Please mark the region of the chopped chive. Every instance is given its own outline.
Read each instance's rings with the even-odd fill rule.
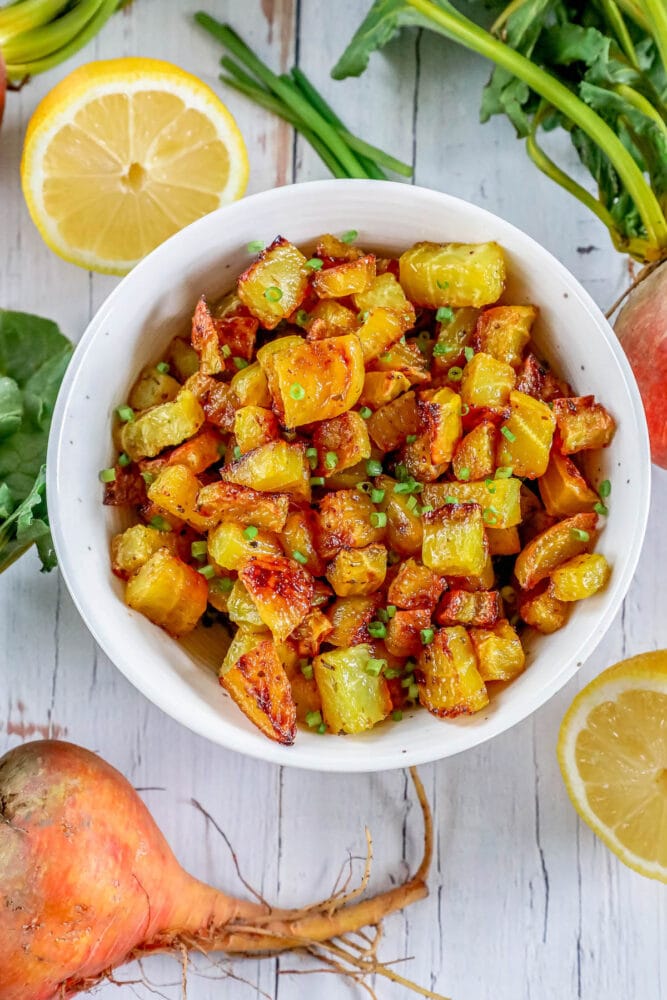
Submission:
[[[432,513],[434,509],[433,505],[429,504],[425,505],[422,505],[419,510],[418,513],[421,515]]]
[[[584,530],[576,528],[572,528],[570,532],[572,538],[579,541],[583,542],[587,542],[590,540],[590,536],[588,532]]]
[[[409,475],[407,468],[404,464],[400,463],[395,466],[395,473],[397,478],[400,482],[404,482],[408,479]]]
[[[290,397],[294,400],[298,401],[303,399],[306,394],[305,389],[298,383],[296,382],[291,384],[289,391]]]
[[[201,574],[205,578],[208,580],[212,579],[215,575],[215,571],[214,567],[210,565],[206,565],[198,569],[197,572]]]
[[[282,290],[276,286],[271,286],[264,290],[264,297],[270,302],[274,303],[280,301],[283,296]]]
[[[164,374],[168,374],[170,370],[170,367],[168,363],[163,360],[156,365],[156,369],[159,373]]]
[[[445,306],[437,309],[435,319],[439,322],[450,322],[454,317],[453,310],[449,307]]]
[[[323,477],[316,476],[318,477],[310,477],[310,485],[314,487],[320,486],[324,486],[325,481]]]
[[[369,658],[365,666],[365,672],[370,675],[377,677],[387,665],[387,661],[385,659]]]
[[[307,563],[307,557],[302,553],[298,550],[294,550],[292,553],[292,558],[299,563],[303,565]]]
[[[470,409],[469,405],[467,403],[463,403],[461,407],[461,416],[465,416],[469,413]]]
[[[412,495],[408,497],[406,504],[407,509],[413,512],[417,509],[417,501],[416,496]]]
[[[360,409],[359,413],[363,420],[368,420],[372,415],[372,411],[368,406],[364,406]]]
[[[240,448],[241,447],[237,445],[233,448],[233,452],[232,452],[234,460],[238,460],[242,457],[242,453]]]
[[[324,462],[326,469],[331,470],[335,469],[338,463],[338,456],[336,452],[332,451],[328,451],[325,455],[325,459]]]
[[[373,512],[370,516],[370,521],[371,525],[375,528],[382,528],[386,526],[387,522],[387,517],[386,513],[382,512]]]
[[[492,478],[486,478],[485,481],[486,488],[489,493],[494,494],[496,491],[496,486]]]
[[[387,613],[386,609],[380,608],[377,612],[377,616],[378,620],[385,624],[389,621],[389,617]]]
[[[483,518],[485,522],[490,525],[495,525],[498,521],[498,512],[496,508],[492,506],[486,507],[483,512]]]
[[[150,520],[149,525],[158,531],[163,532],[171,532],[172,528],[171,524],[166,519],[160,515],[154,515]]]
[[[437,279],[436,284],[439,289],[444,290],[448,288],[449,286],[449,282],[447,281],[441,281]]]
[[[458,479],[464,481],[469,480],[470,476],[470,468],[466,467],[462,467],[459,471],[458,475]]]
[[[358,235],[358,231],[354,229],[344,232],[340,238],[342,242],[346,243],[350,243],[357,239]]]
[[[324,722],[322,722],[317,728],[317,730],[318,734],[323,735],[326,733],[326,726]]]
[[[306,714],[305,719],[307,725],[311,728],[316,728],[322,724],[322,716],[320,711],[311,711]]]
[[[445,504],[447,505],[458,504],[459,500],[456,496],[452,495],[446,495],[445,500]]]
[[[218,578],[210,583],[209,590],[213,592],[217,592],[225,594],[229,594],[233,588],[234,582],[230,577],[225,577],[223,578]]]
[[[191,554],[194,558],[199,559],[205,557],[207,554],[207,542],[204,540],[198,540],[191,543]]]
[[[296,316],[296,322],[298,326],[304,327],[308,323],[309,319],[309,314],[306,310],[298,309]]]
[[[414,675],[412,671],[410,671],[402,678],[401,683],[401,687],[405,689],[409,687],[414,681]]]
[[[370,495],[373,489],[373,484],[369,481],[359,481],[356,485],[356,489],[363,493]]]
[[[386,606],[386,613],[389,619],[394,617],[397,609],[395,605],[391,604]]]
[[[125,452],[121,452],[118,457],[118,465],[122,467],[126,467],[131,464],[131,459],[129,455]]]
[[[121,421],[126,423],[134,421],[134,410],[128,405],[123,405],[118,407],[116,411],[118,416]]]
[[[311,470],[315,469],[318,463],[318,453],[316,447],[310,447],[306,450],[305,454],[310,464]]]
[[[408,697],[413,701],[417,701],[419,694],[419,689],[417,684],[413,682],[410,686],[408,690]]]
[[[260,252],[264,249],[264,242],[260,240],[255,240],[248,243],[246,248],[249,254],[256,254]]]
[[[373,488],[370,493],[371,501],[375,504],[379,504],[384,500],[385,494],[385,489],[377,489]]]
[[[223,357],[227,358],[231,356],[231,349],[229,345],[228,344],[224,344],[222,345],[221,346],[221,350]]]
[[[383,362],[387,362],[391,361],[391,353],[388,351],[379,356],[379,360]]]
[[[431,644],[433,642],[435,633],[433,628],[426,628],[420,630],[420,635],[421,641],[424,646]]]
[[[433,355],[437,357],[442,356],[453,353],[453,349],[449,346],[445,344],[440,343],[436,343],[433,348]]]
[[[598,501],[594,506],[594,511],[598,514],[602,516],[608,516],[608,509],[605,505]]]
[[[306,662],[301,665],[301,673],[307,680],[311,680],[313,677],[313,667],[311,663]]]
[[[242,370],[248,367],[249,363],[246,359],[236,356],[234,356],[232,360],[234,365],[238,370]]]
[[[501,431],[502,435],[511,443],[516,441],[516,435],[506,426],[502,426]]]
[[[394,668],[387,668],[384,672],[384,677],[388,680],[396,679],[401,675],[401,671]]]
[[[318,271],[323,267],[323,261],[317,257],[313,257],[306,261],[305,267],[311,270]]]
[[[383,470],[382,464],[380,461],[373,459],[369,459],[366,463],[366,469],[369,476],[377,476],[382,474]]]
[[[417,439],[417,435],[415,434],[414,434],[407,435],[406,440],[406,444],[411,444],[415,443]]]
[[[360,323],[365,323],[369,316],[369,310],[364,310],[366,311],[361,311],[357,314],[357,318]]]
[[[258,528],[253,525],[249,525],[244,529],[243,533],[245,538],[249,540],[253,540],[258,534]]]
[[[146,486],[149,487],[152,485],[155,480],[156,476],[152,473],[148,471],[142,471],[141,476]]]
[[[474,358],[475,352],[473,348],[467,345],[464,349],[464,354],[466,362],[470,362]]]
[[[107,468],[99,471],[99,480],[103,483],[108,483],[116,481],[116,472],[114,468]]]
[[[400,710],[394,710],[392,713],[392,720],[396,722],[398,722],[402,721],[403,717],[403,712]]]
[[[507,479],[512,477],[513,473],[513,467],[498,467],[495,472],[495,479]]]
[[[514,603],[516,599],[516,592],[514,588],[508,585],[500,589],[500,594],[504,601],[510,603]]]
[[[607,479],[600,483],[598,491],[601,498],[605,499],[608,498],[611,492],[611,482]]]
[[[450,381],[461,381],[463,374],[463,370],[458,366],[453,366],[447,371],[447,376]]]
[[[369,635],[374,638],[383,639],[386,635],[386,628],[385,624],[378,620],[375,620],[369,623],[368,628]]]

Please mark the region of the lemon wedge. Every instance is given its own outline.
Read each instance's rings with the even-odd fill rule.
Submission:
[[[69,74],[43,99],[32,116],[25,139],[21,169],[23,190],[32,219],[47,244],[62,257],[85,268],[122,275],[159,244],[192,221],[242,196],[248,181],[248,158],[243,138],[231,114],[210,88],[174,64],[146,58],[122,58],[90,63]]]
[[[610,667],[580,692],[574,700],[561,725],[558,747],[559,763],[570,798],[580,815],[623,862],[644,875],[667,882],[667,649],[638,655]]]

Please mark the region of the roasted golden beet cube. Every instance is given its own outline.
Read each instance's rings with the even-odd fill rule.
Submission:
[[[451,366],[461,364],[464,360],[464,347],[469,346],[479,313],[478,309],[463,307],[451,311],[451,319],[447,313],[446,318],[438,322],[438,332],[433,351],[432,364],[432,369],[435,375],[445,375]]]
[[[288,493],[294,497],[310,501],[310,467],[305,455],[305,446],[300,443],[290,444],[280,438],[252,450],[221,470],[221,477],[224,481],[247,486],[259,491]]]
[[[231,381],[231,389],[241,406],[252,406],[270,407],[272,401],[265,373],[258,361],[236,372]]]
[[[505,405],[508,401],[510,393],[515,383],[515,372],[511,366],[485,353],[476,353],[470,361],[465,366],[461,383],[461,399],[470,407],[496,407]]]
[[[474,349],[490,355],[499,360],[516,368],[521,364],[523,352],[530,339],[530,331],[538,313],[536,306],[528,305],[526,306],[498,306],[483,311],[479,317],[473,339]]]
[[[256,405],[246,405],[236,411],[234,426],[234,433],[239,449],[244,453],[250,451],[279,437],[279,426],[275,416],[271,410]]]
[[[389,586],[387,594],[388,603],[392,604],[401,609],[427,608],[432,610],[446,586],[445,580],[431,569],[411,558],[401,562],[396,573]]]
[[[380,511],[386,514],[387,518],[386,533],[386,542],[390,549],[403,556],[414,556],[421,555],[423,532],[422,520],[410,505],[411,495],[393,492],[398,481],[386,476],[381,476],[376,479],[376,487],[385,492],[382,500],[377,506]]]
[[[315,273],[312,282],[312,287],[320,299],[337,299],[361,293],[367,290],[371,285],[376,274],[375,257],[371,255],[365,255],[354,260],[346,261],[331,267],[325,267]]]
[[[573,395],[567,383],[556,378],[546,363],[542,362],[533,354],[529,353],[517,369],[517,382],[515,388],[520,391],[539,399],[548,402],[560,397]]]
[[[239,628],[234,635],[218,671],[219,678],[222,679],[223,675],[233,667],[241,657],[249,652],[257,646],[260,642],[271,639],[270,632],[266,629],[261,633],[242,628]]]
[[[462,434],[461,409],[461,397],[447,386],[439,389],[420,393],[418,401],[418,409],[420,425],[424,430],[430,444],[430,460],[435,465],[450,462],[454,453],[454,449]]]
[[[495,468],[495,459],[497,440],[497,430],[491,421],[483,420],[460,440],[457,444],[452,459],[452,466],[455,477],[462,481],[478,481],[493,476]]]
[[[297,562],[282,555],[278,556],[257,555],[239,568],[239,578],[245,585],[258,610],[261,619],[270,630],[277,641],[285,640],[303,620],[310,609],[313,593],[313,585],[312,576]]]
[[[203,516],[197,509],[197,498],[200,487],[199,478],[185,465],[173,465],[162,468],[147,490],[148,498],[162,510],[200,531],[206,531],[217,523],[218,518]]]
[[[487,563],[488,545],[485,534],[481,507],[474,503],[457,503],[447,505],[423,516],[423,533],[422,560],[426,566],[443,575],[460,576],[481,576]]]
[[[327,260],[332,262],[353,261],[358,259],[364,256],[364,251],[352,243],[348,243],[331,234],[323,234],[318,238],[315,252],[315,256],[323,260]]]
[[[385,353],[376,358],[371,362],[370,367],[375,371],[385,372],[392,371],[398,372],[405,376],[411,385],[428,382],[432,380],[428,368],[428,360],[421,352],[416,344],[412,342],[404,343],[400,341],[395,344]]]
[[[592,511],[599,498],[593,489],[588,484],[572,460],[561,454],[553,448],[546,471],[538,480],[540,494],[548,515],[560,516]]]
[[[421,242],[404,252],[399,259],[399,280],[408,298],[417,305],[433,308],[442,306],[479,307],[496,302],[504,290],[506,272],[503,251],[497,243],[482,243],[474,244]]]
[[[559,521],[536,536],[522,550],[515,563],[515,576],[521,587],[526,590],[532,589],[539,581],[552,574],[558,566],[578,555],[589,552],[593,549],[597,536],[597,514],[581,513]]]
[[[325,564],[317,551],[315,543],[318,530],[317,517],[316,513],[309,508],[295,510],[289,513],[285,522],[280,538],[281,543],[286,555],[304,565],[311,574],[318,576],[324,574]]]
[[[160,531],[143,524],[135,524],[113,537],[111,544],[111,554],[112,570],[114,574],[126,580],[143,566],[158,549],[164,548],[173,554],[176,548],[176,535],[172,532]]]
[[[567,602],[577,601],[591,596],[605,587],[609,579],[611,572],[610,566],[604,556],[598,553],[583,553],[559,565],[551,574],[551,593],[556,599]]]
[[[256,605],[241,580],[237,578],[228,597],[226,610],[230,620],[243,629],[256,632],[266,632],[267,627],[260,616]]]
[[[386,576],[387,550],[382,544],[371,544],[363,548],[342,548],[327,566],[325,575],[337,595],[342,596],[364,595],[373,593],[381,587]]]
[[[229,650],[239,654],[231,665],[221,673],[220,682],[249,720],[271,739],[283,745],[292,745],[296,735],[296,710],[288,677],[277,653],[274,642],[269,638],[251,634],[247,636],[240,629]]]
[[[427,608],[414,608],[410,610],[397,610],[394,615],[388,622],[386,628],[385,645],[390,654],[399,657],[419,656],[423,645],[422,640],[422,631],[431,628],[431,610]]]
[[[336,649],[319,655],[313,662],[314,674],[322,701],[322,713],[328,729],[333,732],[356,733],[369,729],[387,717],[393,708],[387,683],[382,674],[376,675],[366,669],[375,652],[368,644],[360,644],[349,648]]]
[[[363,314],[379,307],[396,312],[401,318],[405,329],[411,328],[415,322],[415,312],[414,307],[407,298],[400,284],[394,274],[390,272],[386,272],[377,275],[367,290],[354,296],[354,302],[357,310]]]
[[[518,528],[514,526],[506,528],[492,528],[487,525],[486,530],[487,537],[489,544],[489,553],[491,556],[512,555],[519,553],[521,549],[521,543]]]
[[[371,309],[357,332],[360,340],[365,364],[385,353],[398,341],[410,324],[404,318],[403,314],[379,306]]]
[[[477,658],[479,673],[483,681],[509,681],[522,672],[525,667],[525,654],[519,636],[506,619],[501,619],[493,627],[471,628],[470,634]]]
[[[436,621],[442,625],[448,626],[460,624],[470,626],[492,627],[502,617],[502,606],[499,591],[476,591],[472,592],[459,589],[450,589],[442,597],[439,603],[434,616]]]
[[[186,340],[177,336],[171,342],[166,354],[166,360],[170,366],[170,370],[175,374],[179,381],[184,382],[198,371],[199,367],[199,356],[190,343]]]
[[[437,629],[432,643],[423,647],[414,676],[419,686],[419,700],[431,713],[441,717],[455,717],[462,714],[472,714],[485,707],[489,700],[485,685],[478,671],[476,655],[468,632],[461,625]]]
[[[519,479],[512,477],[472,482],[426,483],[423,492],[423,503],[440,508],[453,499],[460,503],[476,503],[480,505],[486,526],[494,529],[511,527],[520,523],[522,519],[520,499],[521,495],[521,483]]]
[[[203,374],[210,375],[219,374],[225,370],[226,364],[225,358],[222,353],[216,323],[214,319],[204,296],[201,295],[194,312],[192,321],[191,342],[199,357],[199,369]]]
[[[197,496],[197,509],[204,517],[219,520],[231,520],[277,532],[283,529],[288,515],[289,498],[287,494],[261,492],[245,486],[220,481],[212,483],[201,488]]]
[[[543,634],[551,634],[564,626],[568,618],[571,606],[565,602],[554,597],[549,580],[545,579],[538,584],[531,590],[519,592],[517,608],[519,614],[523,621]]]
[[[210,466],[219,462],[221,458],[222,438],[219,432],[214,428],[206,426],[194,436],[174,449],[167,460],[168,465],[186,465],[196,476],[207,470]]]
[[[334,300],[320,300],[309,313],[305,326],[308,338],[317,340],[351,333],[357,331],[360,325],[357,314],[347,307]]]
[[[318,653],[323,642],[330,643],[330,638],[333,628],[328,618],[317,608],[312,608],[292,633],[291,638],[296,644],[299,657],[312,657]]]
[[[308,288],[307,272],[305,268],[306,258],[298,249],[282,237],[278,237],[272,244],[261,252],[258,259],[238,278],[238,297],[265,329],[271,330],[298,308],[305,298]]]
[[[187,380],[184,390],[191,392],[196,398],[203,410],[207,421],[224,431],[232,431],[236,409],[239,403],[229,383],[222,382],[211,376],[199,372]]]
[[[327,639],[330,644],[339,647],[353,646],[361,643],[371,641],[367,625],[376,618],[376,614],[379,604],[379,594],[371,596],[358,596],[338,597],[327,610],[327,614],[332,626],[332,630]]]
[[[606,447],[612,440],[615,430],[615,421],[603,405],[595,402],[595,396],[557,398],[553,402],[553,410],[558,430],[558,448],[564,454],[571,454],[579,451]]]
[[[164,373],[153,367],[148,367],[142,370],[129,395],[128,402],[133,409],[141,411],[174,400],[181,389],[180,383],[168,373]]]
[[[318,533],[316,539],[316,547],[321,556],[326,559],[333,557],[342,547],[361,548],[372,543],[381,541],[384,535],[384,530],[371,524],[371,516],[376,509],[368,495],[357,490],[341,490],[327,493],[320,502],[318,517]]]
[[[498,442],[497,460],[499,465],[511,467],[517,476],[535,479],[546,473],[556,422],[553,414],[547,404],[523,393],[512,391],[510,395],[510,416],[501,427]]]
[[[165,448],[177,445],[197,432],[205,421],[205,414],[194,394],[186,388],[182,388],[174,400],[153,407],[134,416],[134,419],[124,424],[120,435],[121,447],[134,461],[146,457],[154,457]]]
[[[238,570],[252,558],[261,555],[282,555],[282,549],[275,534],[262,529],[252,537],[247,533],[244,525],[235,521],[224,521],[208,533],[208,552],[210,559],[214,565],[224,570]]]
[[[291,428],[337,416],[354,406],[362,391],[365,373],[361,344],[355,333],[318,341],[308,341],[294,337],[283,338],[260,349],[257,356],[266,373],[275,408],[282,423]]]
[[[364,385],[358,402],[363,406],[367,406],[375,410],[385,404],[390,402],[410,388],[410,382],[406,376],[396,370],[386,372],[367,372],[364,379]]]
[[[348,411],[338,416],[318,423],[313,433],[313,444],[317,449],[319,458],[317,469],[317,474],[328,478],[336,473],[354,466],[371,456],[371,446],[366,422],[356,411]]]
[[[414,440],[405,443],[400,449],[398,455],[398,461],[415,480],[422,482],[432,482],[440,478],[447,468],[447,462],[434,463],[431,458],[431,442],[428,435],[425,431],[414,436]]]
[[[125,593],[125,600],[128,606],[139,612],[174,636],[180,636],[192,631],[206,609],[209,585],[203,576],[164,547],[155,552],[128,581]]]
[[[383,451],[392,451],[405,441],[407,436],[416,434],[419,429],[419,414],[416,397],[414,391],[409,391],[376,410],[367,421],[369,434],[374,443]]]

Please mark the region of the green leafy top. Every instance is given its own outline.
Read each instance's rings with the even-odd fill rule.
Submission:
[[[481,119],[500,113],[509,116],[519,136],[527,138],[527,151],[537,166],[587,205],[607,225],[616,247],[643,261],[667,257],[667,8],[662,0],[595,0],[591,4],[561,0],[514,0],[504,9],[489,33],[445,0],[377,0],[332,72],[336,78],[363,73],[371,52],[382,47],[404,26],[418,26],[434,30],[492,60],[496,65],[482,98]],[[580,158],[597,183],[597,198],[549,159],[538,143],[538,132],[561,126],[568,131]]]
[[[60,332],[56,324],[46,319],[22,313],[0,310],[0,571],[6,568],[35,541],[45,570],[50,569],[55,563],[49,531],[45,497],[44,465],[50,424],[58,390],[72,351],[72,345]]]

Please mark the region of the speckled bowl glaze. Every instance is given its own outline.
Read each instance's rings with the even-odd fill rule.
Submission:
[[[632,373],[611,328],[595,304],[570,273],[540,245],[508,223],[474,205],[432,190],[385,182],[334,180],[284,187],[247,198],[197,221],[154,251],[118,285],[87,328],[65,377],[52,426],[48,458],[48,499],[55,544],[63,577],[88,628],[112,661],[147,698],[190,729],[223,746],[275,763],[326,771],[372,771],[432,761],[463,751],[512,727],[542,705],[563,686],[601,640],[617,612],[632,579],[643,540],[649,503],[650,467],[648,440],[641,402]],[[114,408],[123,402],[140,367],[159,358],[172,336],[187,329],[196,300],[203,291],[211,300],[227,291],[248,263],[247,243],[260,239],[268,243],[278,232],[298,244],[306,244],[323,231],[358,230],[360,246],[397,253],[419,240],[498,241],[506,251],[510,278],[506,301],[536,303],[541,311],[534,337],[541,352],[579,392],[598,396],[616,415],[619,428],[612,444],[588,470],[595,482],[608,477],[612,485],[610,508],[598,545],[614,569],[606,591],[577,605],[566,628],[553,635],[528,640],[528,669],[511,684],[493,694],[489,707],[475,716],[443,722],[420,710],[406,712],[400,724],[390,721],[361,736],[338,737],[299,731],[294,747],[282,747],[268,740],[249,723],[218,684],[215,669],[222,655],[215,630],[200,630],[180,644],[123,604],[122,584],[112,576],[108,557],[110,536],[122,526],[119,511],[102,507],[98,471],[112,462],[111,426]]]

